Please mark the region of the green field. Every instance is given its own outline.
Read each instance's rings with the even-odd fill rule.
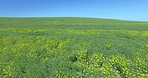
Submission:
[[[0,18],[0,78],[148,78],[148,22],[127,21],[119,20],[106,19],[92,18],[86,18],[59,17],[55,18]]]

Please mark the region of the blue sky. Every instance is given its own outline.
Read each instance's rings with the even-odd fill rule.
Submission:
[[[0,17],[85,17],[104,18],[121,19],[128,20],[141,20],[148,21],[148,0],[0,0]]]

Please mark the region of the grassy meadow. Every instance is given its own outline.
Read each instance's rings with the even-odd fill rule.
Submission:
[[[107,19],[91,18],[61,17],[53,18],[0,18],[0,78],[148,78],[148,22],[128,21]]]

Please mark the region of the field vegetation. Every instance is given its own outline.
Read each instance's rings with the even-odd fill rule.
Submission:
[[[55,18],[0,18],[0,78],[147,78],[148,76],[148,22],[127,21],[106,19],[92,18],[86,18],[59,17]]]

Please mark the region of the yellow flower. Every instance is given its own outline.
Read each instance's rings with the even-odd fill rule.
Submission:
[[[145,77],[145,74],[142,74],[139,76],[144,77]]]

